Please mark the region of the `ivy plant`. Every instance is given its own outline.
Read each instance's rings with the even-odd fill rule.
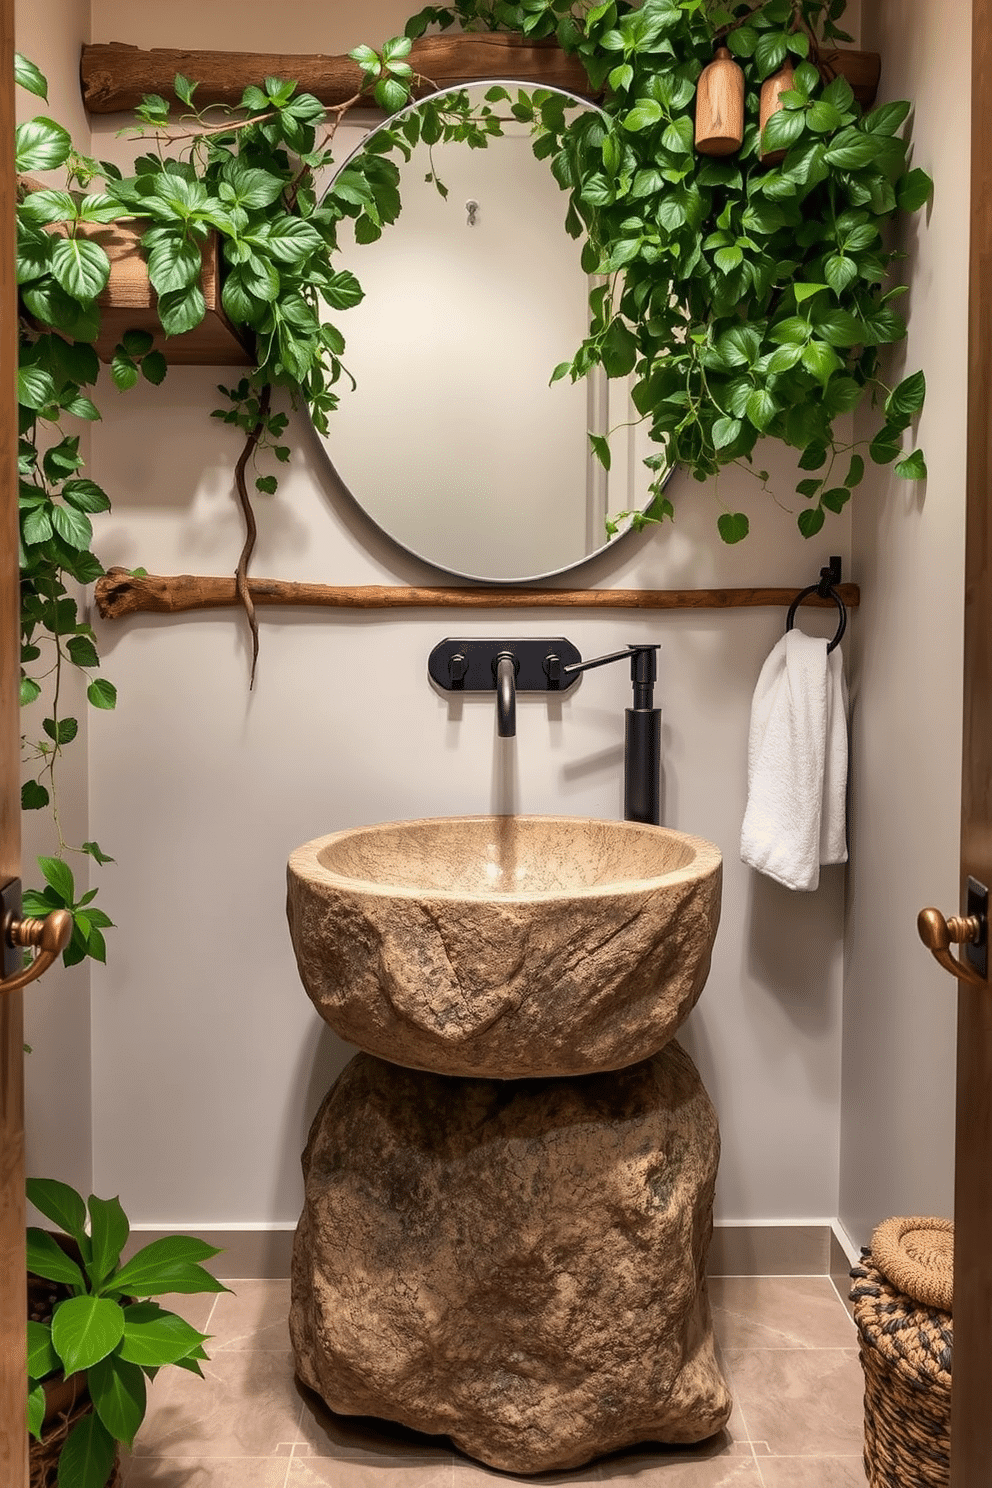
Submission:
[[[924,404],[925,374],[917,370],[894,386],[887,384],[881,350],[904,339],[907,327],[894,303],[906,288],[891,278],[900,253],[885,230],[893,216],[922,208],[933,187],[924,170],[908,168],[908,146],[898,133],[911,109],[905,100],[863,111],[843,76],[825,82],[816,63],[820,42],[852,39],[839,26],[844,0],[760,0],[726,5],[697,0],[608,0],[588,7],[561,0],[457,0],[452,6],[427,8],[408,22],[407,33],[417,37],[431,24],[514,31],[535,38],[555,36],[565,51],[581,59],[593,89],[601,93],[601,111],[570,118],[541,92],[512,104],[515,115],[535,121],[534,148],[570,196],[567,230],[583,242],[583,267],[601,280],[590,296],[590,331],[572,359],[552,374],[577,380],[598,364],[610,377],[633,378],[632,400],[657,444],[655,500],[636,525],[674,515],[662,474],[675,462],[703,482],[733,463],[768,479],[754,464],[761,439],[780,440],[798,453],[798,528],[808,538],[821,530],[827,513],[842,511],[871,459],[912,480],[927,476],[922,451],[903,452],[903,434]],[[745,125],[742,146],[733,157],[711,158],[693,148],[697,79],[722,42],[744,71]],[[760,86],[787,62],[794,66],[794,81],[760,135]],[[851,443],[848,416],[864,401],[878,410],[877,431],[860,447]],[[747,515],[724,509],[717,519],[721,538],[734,543],[748,534]],[[591,434],[592,452],[609,468],[609,437]],[[781,151],[785,157],[771,165],[761,157]]]
[[[92,904],[96,890],[77,898],[73,874],[64,857],[71,850],[101,864],[113,861],[94,840],[73,848],[62,832],[57,775],[63,749],[74,741],[80,724],[63,709],[65,675],[70,668],[82,674],[91,706],[105,710],[116,706],[114,684],[97,673],[100,662],[93,630],[79,612],[79,592],[105,571],[92,549],[92,517],[110,508],[108,494],[84,472],[78,427],[101,416],[90,394],[101,368],[92,343],[100,330],[96,298],[110,274],[106,254],[82,235],[87,225],[110,222],[120,211],[105,194],[85,191],[99,167],[75,150],[67,130],[44,115],[18,125],[15,138],[15,165],[22,178],[17,204],[17,275],[20,299],[18,380],[21,633],[21,704],[43,700],[40,736],[22,738],[29,775],[22,788],[22,810],[50,809],[58,842],[57,855],[38,859],[46,887],[25,893],[26,912],[44,914],[53,908],[69,908],[75,925],[63,959],[68,966],[88,955],[103,961],[109,916]],[[33,64],[19,55],[15,58],[16,82],[34,96],[47,98],[47,81]],[[165,360],[150,351],[151,338],[136,349],[149,380],[162,380]],[[62,168],[65,187],[30,190],[23,178]]]

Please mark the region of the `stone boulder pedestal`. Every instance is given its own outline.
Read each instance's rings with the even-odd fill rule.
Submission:
[[[601,1454],[646,1440],[689,1444],[719,1432],[730,1414],[731,1400],[715,1358],[705,1278],[719,1140],[715,1114],[692,1062],[675,1041],[652,1057],[620,1071],[578,1077],[508,1081],[448,1077],[396,1066],[362,1052],[341,1074],[314,1121],[304,1159],[306,1200],[294,1247],[291,1331],[298,1374],[337,1413],[385,1417],[428,1433],[448,1435],[468,1456],[518,1474],[576,1467]]]

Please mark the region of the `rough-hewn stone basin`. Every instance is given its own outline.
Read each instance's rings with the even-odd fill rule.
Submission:
[[[674,1035],[704,986],[719,917],[722,859],[718,848],[703,839],[662,827],[582,818],[513,816],[423,819],[340,831],[302,845],[289,858],[287,914],[301,978],[318,1011],[339,1036],[393,1063],[449,1074],[501,1079],[582,1074],[628,1066],[655,1053]]]

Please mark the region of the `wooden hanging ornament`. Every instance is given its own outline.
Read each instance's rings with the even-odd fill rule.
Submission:
[[[699,153],[716,156],[730,155],[740,149],[743,139],[745,83],[742,69],[734,60],[727,47],[721,46],[717,50],[713,61],[702,70],[697,85],[695,128],[695,146]]]
[[[761,88],[759,116],[761,136],[770,117],[783,108],[780,94],[793,88],[794,84],[794,69],[791,61],[786,61],[780,70],[765,80]],[[762,163],[769,165],[777,164],[783,160],[787,151],[785,147],[765,151],[759,148],[759,158]]]

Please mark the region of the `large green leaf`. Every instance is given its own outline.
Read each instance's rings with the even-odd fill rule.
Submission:
[[[309,224],[287,216],[265,226],[264,230],[252,236],[249,241],[258,242],[277,258],[287,263],[302,264],[309,255],[323,248],[323,241],[317,231]]]
[[[926,389],[925,373],[921,370],[902,381],[891,393],[886,401],[885,410],[887,418],[892,422],[907,420],[924,405]]]
[[[27,1421],[29,1433],[40,1442],[43,1429],[46,1406],[46,1399],[43,1385],[39,1383],[33,1385],[29,1383]]]
[[[130,1233],[129,1223],[118,1198],[103,1200],[91,1194],[88,1203],[91,1221],[92,1261],[88,1270],[95,1289],[105,1280],[119,1263],[121,1253]]]
[[[51,1179],[28,1178],[26,1182],[27,1199],[47,1218],[81,1244],[85,1236],[86,1216],[86,1207],[82,1196],[67,1184]],[[60,869],[67,867],[58,859],[47,859],[48,864],[58,864],[59,868],[53,870],[57,875]],[[71,873],[67,884],[70,903],[73,890]]]
[[[17,126],[15,133],[15,170],[21,174],[33,171],[54,169],[65,163],[72,151],[71,137],[61,125],[46,117],[36,117]]]
[[[173,291],[160,297],[158,308],[163,328],[168,336],[182,334],[192,329],[203,320],[206,308],[202,291],[197,284],[186,290]]]
[[[62,221],[70,221],[76,218],[76,206],[72,197],[68,192],[54,189],[41,189],[29,193],[20,205],[19,213],[22,220],[37,225],[44,225]]]
[[[113,1467],[116,1449],[115,1441],[97,1415],[91,1412],[84,1415],[71,1432],[62,1450],[58,1470],[58,1488],[105,1488]]]
[[[777,412],[779,406],[772,394],[765,388],[756,388],[748,397],[746,405],[746,415],[751,424],[761,432],[768,427]]]
[[[61,494],[68,503],[81,511],[93,513],[109,510],[111,503],[105,491],[93,481],[84,477],[70,479],[64,483]]]
[[[718,531],[723,541],[728,544],[734,544],[742,540],[749,534],[749,520],[744,513],[723,512],[718,519]]]
[[[250,210],[257,210],[273,204],[281,195],[285,185],[281,178],[266,171],[237,164],[227,172],[226,180],[220,184],[219,193],[222,199]]]
[[[59,239],[52,249],[51,271],[58,284],[72,297],[79,300],[94,299],[103,290],[109,278],[110,268],[109,260],[104,250],[97,244],[85,238],[71,237]]]
[[[899,179],[896,186],[896,196],[899,209],[906,211],[916,211],[927,203],[932,195],[933,182],[923,169],[915,168]]]
[[[131,1448],[135,1435],[144,1417],[146,1406],[145,1378],[141,1368],[113,1353],[91,1367],[87,1376],[88,1387],[97,1414],[111,1436]]]
[[[96,678],[87,686],[87,698],[91,705],[102,710],[112,710],[116,708],[117,698],[116,686],[105,678]]]
[[[841,132],[828,147],[824,158],[828,164],[847,170],[859,169],[870,165],[879,155],[883,147],[881,136],[859,134],[854,128]]]
[[[52,1341],[67,1374],[89,1368],[115,1349],[123,1337],[124,1327],[123,1310],[117,1302],[103,1297],[86,1295],[67,1299],[56,1306],[52,1322]]]
[[[81,1290],[85,1289],[85,1279],[78,1265],[59,1247],[51,1236],[39,1229],[30,1226],[27,1231],[27,1270],[44,1279],[77,1287]]]
[[[83,635],[71,637],[66,647],[69,657],[73,664],[84,669],[99,666],[99,655],[91,638]]]
[[[198,281],[202,267],[202,257],[198,246],[184,238],[176,236],[157,243],[148,256],[149,279],[159,295],[185,290]]]
[[[14,58],[14,67],[15,83],[29,92],[47,101],[47,83],[45,77],[34,63],[20,53],[15,51]]]
[[[922,480],[927,478],[928,473],[923,452],[917,449],[904,459],[897,462],[894,468],[896,474],[907,479]]]
[[[228,1290],[198,1264],[219,1254],[219,1250],[194,1237],[180,1236],[167,1236],[146,1245],[129,1260],[114,1279],[115,1291],[140,1297],[165,1294],[169,1292],[220,1291]]]
[[[625,377],[634,369],[637,353],[637,342],[630,328],[619,318],[614,318],[610,324],[603,342],[602,351],[602,363],[609,377]]]
[[[663,115],[661,105],[654,99],[646,97],[638,99],[634,106],[624,117],[622,121],[624,128],[631,132],[637,132],[650,127],[659,122]]]
[[[27,1367],[29,1379],[40,1380],[59,1369],[59,1361],[52,1344],[50,1325],[31,1319],[27,1322],[27,1340],[28,1356]]]
[[[88,549],[92,540],[92,525],[85,514],[67,505],[53,505],[51,512],[51,517],[53,525],[58,534],[69,547],[82,551]]]
[[[18,402],[21,406],[35,411],[43,409],[55,401],[57,395],[54,382],[50,374],[38,366],[19,367],[17,375],[17,390]]]
[[[182,1318],[151,1303],[137,1303],[126,1308],[124,1338],[119,1351],[121,1357],[143,1367],[157,1367],[174,1363],[189,1355],[206,1341],[207,1335],[201,1334]]]

